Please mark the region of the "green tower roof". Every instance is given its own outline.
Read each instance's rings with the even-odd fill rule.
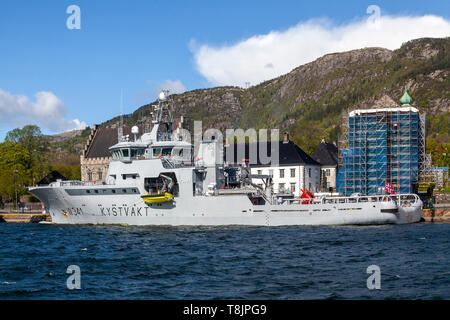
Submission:
[[[406,88],[403,95],[400,99],[400,103],[401,101],[402,106],[409,106],[412,102],[413,100],[407,92]]]

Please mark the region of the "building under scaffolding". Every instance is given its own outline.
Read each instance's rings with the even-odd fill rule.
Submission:
[[[407,193],[415,191],[420,174],[423,170],[425,155],[425,114],[420,114],[418,110],[410,105],[412,100],[406,91],[400,100],[402,106],[394,107],[356,110],[349,112],[344,121],[345,132],[340,140],[337,185],[337,191],[348,196],[353,193],[376,194],[384,190],[386,181],[392,185],[396,193]]]

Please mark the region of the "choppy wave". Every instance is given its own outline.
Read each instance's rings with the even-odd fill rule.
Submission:
[[[0,231],[4,245],[0,246],[0,298],[5,299],[450,299],[450,278],[448,274],[450,254],[450,224],[426,224],[368,227],[210,227],[136,227],[114,226],[66,226],[35,224],[0,224]],[[68,276],[66,272],[68,265],[79,265],[81,272],[81,290],[68,290],[66,284]],[[368,276],[366,268],[374,264],[381,268],[381,290],[368,290],[366,284]]]

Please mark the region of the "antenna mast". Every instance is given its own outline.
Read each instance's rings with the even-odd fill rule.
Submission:
[[[123,130],[123,89],[121,89],[121,94],[120,111],[120,120],[118,128],[118,142],[122,142],[124,141]]]

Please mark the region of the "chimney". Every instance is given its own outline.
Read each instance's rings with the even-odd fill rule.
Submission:
[[[289,143],[289,134],[288,132],[284,132],[283,144],[284,143]]]

